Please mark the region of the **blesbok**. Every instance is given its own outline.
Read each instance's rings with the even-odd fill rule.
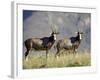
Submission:
[[[71,50],[73,52],[71,53],[76,53],[78,48],[80,44],[82,39],[82,34],[84,33],[80,32],[76,32],[77,34],[77,36],[75,37],[65,38],[57,41],[57,43],[55,47],[56,47],[57,51],[55,55],[56,56],[61,54],[59,52],[63,49],[67,50]]]
[[[51,48],[53,45],[56,39],[56,35],[59,34],[57,31],[52,29],[52,32],[50,36],[49,37],[37,38],[32,38],[28,39],[24,42],[25,44],[25,46],[27,50],[25,53],[25,59],[26,59],[30,51],[33,49],[37,51],[42,51],[42,50],[46,51],[46,60],[47,58],[48,50],[51,49]]]

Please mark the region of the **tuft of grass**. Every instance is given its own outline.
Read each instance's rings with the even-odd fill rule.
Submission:
[[[33,55],[29,55],[28,58],[29,58],[28,61],[23,60],[23,69],[29,69],[44,68],[55,68],[59,67],[57,68],[62,67],[73,67],[86,66],[90,66],[91,64],[91,57],[90,53],[85,53],[71,54],[63,54],[58,57],[55,58],[53,54],[52,53],[48,54],[48,56],[47,61],[45,56],[38,56],[40,55],[37,56]]]

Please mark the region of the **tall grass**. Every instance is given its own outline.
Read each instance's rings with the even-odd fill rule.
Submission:
[[[28,58],[29,58],[28,61],[25,61],[24,59],[23,64],[23,69],[29,69],[44,68],[48,68],[63,67],[73,67],[86,66],[90,66],[91,64],[91,55],[88,53],[80,53],[76,54],[63,54],[58,57],[55,58],[53,54],[49,54],[46,62],[46,57],[45,56],[41,56],[37,55],[39,56],[29,55]]]

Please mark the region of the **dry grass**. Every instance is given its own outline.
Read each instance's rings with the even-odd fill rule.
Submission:
[[[63,54],[59,57],[55,58],[53,54],[49,54],[48,56],[47,63],[46,60],[45,56],[37,56],[29,55],[29,60],[27,61],[24,60],[23,63],[23,69],[29,69],[44,68],[48,68],[63,67],[71,67],[86,66],[90,66],[91,64],[91,55],[88,53],[79,53],[75,55],[73,54]]]

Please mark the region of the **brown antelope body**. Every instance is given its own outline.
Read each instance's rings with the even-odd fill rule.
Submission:
[[[82,34],[84,33],[78,32],[77,31],[77,36],[76,37],[72,37],[59,40],[58,41],[56,46],[57,52],[56,51],[56,56],[61,54],[58,53],[63,49],[68,50],[72,50],[73,53],[76,53],[78,48],[80,44],[82,39]]]
[[[51,49],[51,48],[54,43],[56,39],[56,34],[58,34],[58,33],[53,31],[51,35],[49,37],[37,38],[32,38],[28,39],[24,42],[25,44],[26,50],[25,55],[25,59],[26,59],[30,51],[33,49],[37,51],[42,51],[42,50],[46,51],[46,60],[47,58],[48,50]]]

